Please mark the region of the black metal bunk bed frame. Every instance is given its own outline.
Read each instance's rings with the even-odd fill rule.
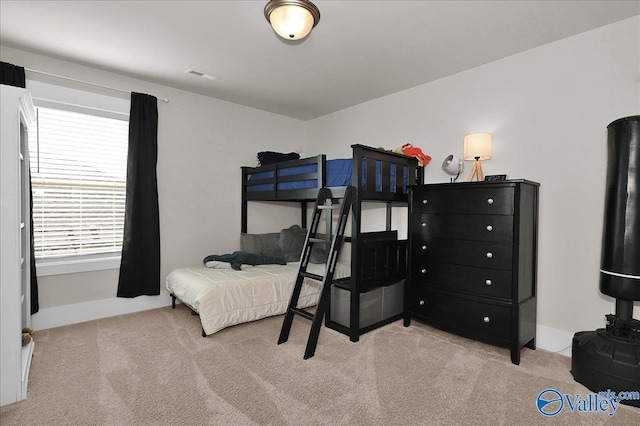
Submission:
[[[407,240],[389,239],[392,234],[392,208],[396,206],[408,206],[408,191],[404,184],[404,169],[408,169],[408,185],[421,184],[423,180],[423,170],[414,158],[357,144],[351,146],[353,151],[351,185],[357,188],[352,214],[351,237],[345,238],[345,242],[351,243],[351,279],[347,281],[348,288],[342,281],[342,286],[350,291],[349,327],[332,320],[330,309],[325,317],[326,326],[349,336],[351,341],[357,342],[360,335],[394,321],[403,318],[403,312],[365,327],[360,327],[360,294],[375,287],[388,285],[406,279]],[[307,203],[315,201],[320,187],[326,187],[326,155],[317,156],[258,167],[242,167],[242,187],[241,232],[246,233],[248,228],[248,201],[256,201],[300,202],[301,207],[301,227],[307,228]],[[361,232],[362,206],[364,202],[386,203],[386,219],[385,232]],[[316,188],[303,189],[277,190],[279,183],[314,179],[318,184]],[[279,176],[279,170],[317,163],[317,172]],[[248,191],[249,186],[269,184],[275,189],[267,191]],[[258,179],[250,179],[254,173],[273,171],[273,177]],[[341,198],[345,187],[331,187],[332,195]],[[395,164],[395,185],[391,187],[391,164]],[[379,166],[378,182],[381,182],[381,188],[376,185],[376,170]]]

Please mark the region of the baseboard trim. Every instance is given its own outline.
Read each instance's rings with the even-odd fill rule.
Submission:
[[[574,333],[549,327],[547,326],[537,325],[536,330],[536,347],[542,349],[552,352],[571,357],[572,341]]]
[[[41,330],[73,324],[119,315],[163,307],[171,305],[171,298],[166,290],[161,290],[160,294],[156,296],[141,296],[134,298],[112,298],[67,305],[41,309],[31,317],[31,326],[37,330]]]
[[[159,296],[141,296],[134,298],[112,298],[42,309],[32,316],[31,323],[34,329],[41,330],[94,320],[114,316],[163,307],[171,305],[171,298],[166,290],[162,290]],[[537,324],[536,331],[536,347],[570,357],[573,337],[574,333]]]

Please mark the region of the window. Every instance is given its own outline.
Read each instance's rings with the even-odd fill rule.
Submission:
[[[40,261],[72,261],[81,262],[102,257],[119,257],[122,245],[125,201],[128,136],[128,123],[126,119],[109,117],[107,113],[91,109],[81,112],[40,105],[37,109],[37,120],[36,131],[30,133],[29,143],[32,183],[35,256]]]

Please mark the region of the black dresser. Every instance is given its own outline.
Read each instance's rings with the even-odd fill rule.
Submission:
[[[419,185],[411,188],[409,214],[409,270],[405,293],[405,326],[409,326],[412,318],[444,330],[488,343],[510,348],[512,362],[519,365],[521,348],[525,346],[535,349],[538,198],[539,183],[523,180],[509,180],[498,182],[477,182]]]

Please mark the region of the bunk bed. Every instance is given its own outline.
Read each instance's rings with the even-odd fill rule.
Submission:
[[[347,185],[353,185],[357,190],[351,221],[351,236],[345,239],[350,248],[345,245],[343,252],[350,251],[350,279],[342,279],[335,283],[331,290],[331,301],[325,317],[325,326],[349,336],[351,341],[357,341],[362,334],[403,317],[403,283],[406,273],[407,240],[398,240],[397,231],[392,230],[392,207],[408,205],[408,186],[423,183],[423,171],[415,158],[361,145],[352,145],[353,154],[350,159],[329,160],[323,155],[256,167],[242,167],[242,188],[241,233],[248,233],[248,206],[250,202],[271,201],[300,203],[302,229],[307,227],[307,203],[315,201],[320,187],[328,187],[336,199],[342,196]],[[386,209],[386,222],[383,230],[372,232],[362,232],[362,212],[364,203],[382,203]],[[327,227],[331,234],[331,225],[328,220]]]
[[[349,336],[351,341],[358,341],[361,334],[403,317],[403,282],[406,275],[407,240],[398,240],[397,232],[392,229],[391,215],[393,206],[406,206],[408,202],[408,186],[423,182],[423,173],[415,158],[359,145],[352,145],[353,155],[347,159],[327,160],[325,155],[276,163],[257,167],[242,167],[241,250],[252,245],[243,246],[247,237],[258,237],[263,245],[268,238],[272,242],[291,233],[291,228],[275,233],[256,235],[248,234],[248,202],[295,202],[301,205],[301,230],[307,227],[307,203],[314,203],[321,187],[329,187],[334,198],[342,198],[347,185],[356,186],[356,198],[352,211],[351,235],[345,239],[350,246],[342,249],[350,254],[349,263],[337,266],[331,293],[331,302],[325,317],[325,325]],[[165,285],[172,299],[172,307],[178,299],[200,317],[203,337],[233,325],[285,313],[297,274],[300,249],[297,256],[288,254],[287,265],[271,265],[243,266],[240,271],[212,268],[202,265],[175,269],[167,277]],[[362,205],[368,202],[383,203],[386,208],[386,221],[384,230],[373,232],[361,232]],[[305,278],[305,288],[298,307],[303,308],[315,305],[319,296],[319,283]],[[321,276],[324,267],[321,253],[309,270]],[[331,235],[331,220],[326,223],[327,233]]]

